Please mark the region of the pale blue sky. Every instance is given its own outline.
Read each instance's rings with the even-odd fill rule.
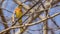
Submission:
[[[16,4],[11,0],[6,0],[3,5],[3,9],[4,8],[8,10],[13,12],[15,7],[18,5]],[[55,7],[57,8],[52,8],[50,11],[50,15],[52,15],[56,13],[56,12],[60,12],[60,7]],[[40,25],[39,23],[38,25],[31,26],[28,28],[34,30],[41,29],[41,25],[43,24]],[[58,16],[54,18],[59,26],[60,24],[60,16]],[[5,16],[11,17],[12,14],[10,13],[5,10],[4,11]],[[53,22],[52,23],[50,19],[49,22],[49,27],[51,27],[55,28],[57,26],[54,26],[53,25],[54,25]],[[37,31],[28,31],[31,32],[32,34],[39,34],[39,32]],[[0,22],[0,32],[3,28],[3,26]],[[55,34],[60,34],[59,33],[60,31],[55,31]],[[2,25],[2,26],[1,27],[1,25]],[[33,33],[33,32],[34,32],[35,33]],[[57,32],[58,33],[56,33],[56,32]]]

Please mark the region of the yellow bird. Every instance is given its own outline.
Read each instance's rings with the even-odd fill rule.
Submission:
[[[23,13],[22,12],[22,5],[17,7],[16,8],[15,10],[16,18],[20,18],[21,17]],[[20,26],[24,23],[22,23],[22,18],[18,21]],[[20,32],[24,31],[23,30],[23,28],[20,28]]]
[[[22,6],[18,6],[18,8],[17,6],[15,10],[16,18],[20,18],[22,15]],[[20,22],[18,23],[22,22],[22,17],[18,22]]]

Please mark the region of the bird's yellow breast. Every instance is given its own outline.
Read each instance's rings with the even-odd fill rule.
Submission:
[[[22,8],[21,10],[18,6],[15,10],[16,16],[18,18],[22,16]]]

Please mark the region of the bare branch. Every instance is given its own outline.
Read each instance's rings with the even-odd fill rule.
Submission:
[[[60,13],[57,13],[53,15],[44,19],[40,21],[29,24],[27,24],[20,26],[14,26],[6,29],[0,32],[0,34],[2,34],[2,33],[7,31],[11,29],[23,27],[35,25],[40,23],[44,21],[54,17],[58,15],[60,15]]]

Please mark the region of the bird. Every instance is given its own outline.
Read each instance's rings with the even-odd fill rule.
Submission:
[[[19,19],[23,14],[22,9],[22,5],[20,5],[16,7],[15,10],[15,14],[17,19]],[[22,17],[18,22],[20,26],[24,24],[22,22]],[[24,31],[23,30],[23,28],[20,28],[20,32]]]

